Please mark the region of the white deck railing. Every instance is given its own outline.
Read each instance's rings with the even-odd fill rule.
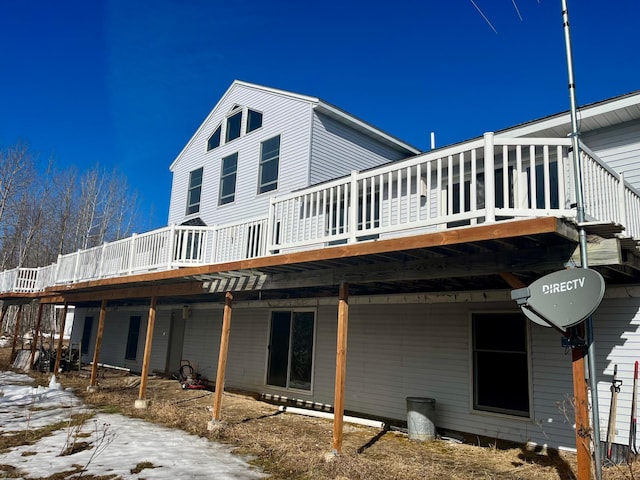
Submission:
[[[570,139],[504,138],[489,133],[480,139],[389,164],[271,199],[268,213],[263,217],[212,227],[171,226],[59,257],[55,264],[39,268],[19,268],[0,273],[0,292],[37,292],[51,286],[189,266],[229,262],[265,256],[284,251],[295,251],[380,238],[389,238],[511,219],[547,216],[575,218],[574,168],[572,162]],[[640,193],[625,183],[622,175],[615,172],[583,145],[581,153],[585,210],[588,220],[613,221],[624,226],[624,236],[640,238]]]

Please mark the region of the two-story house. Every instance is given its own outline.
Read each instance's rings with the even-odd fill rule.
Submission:
[[[219,379],[224,364],[224,386],[328,408],[341,401],[347,411],[394,420],[406,419],[406,397],[428,397],[436,400],[435,424],[439,428],[566,449],[577,445],[569,401],[573,395],[571,359],[558,331],[529,322],[510,296],[515,283],[528,284],[548,273],[580,264],[569,114],[562,113],[424,153],[321,100],[241,82],[234,82],[171,166],[173,181],[168,228],[60,258],[56,267],[33,273],[33,295],[47,302],[67,302],[77,307],[72,342],[82,343],[85,362],[95,359],[96,338],[100,338],[99,362],[141,370],[175,371],[185,358],[210,380]],[[581,108],[581,157],[589,239],[589,264],[606,279],[606,296],[593,316],[601,425],[606,426],[611,375],[615,364],[625,386],[632,385],[634,363],[640,348],[640,257],[637,246],[640,232],[640,93],[636,92]],[[624,388],[619,397],[616,442],[627,443],[632,391]],[[6,272],[9,286],[23,272]]]

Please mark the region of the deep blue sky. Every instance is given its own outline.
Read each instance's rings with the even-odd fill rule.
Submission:
[[[471,0],[397,0],[393,2],[346,0],[324,2],[243,0],[66,1],[0,0],[0,149],[25,140],[42,160],[53,157],[62,165],[117,167],[140,194],[146,219],[140,230],[166,225],[171,179],[168,167],[234,79],[238,79],[308,95],[319,97],[422,149],[429,149],[429,133],[435,130],[438,147],[569,109],[567,75],[560,0],[474,0],[492,26],[484,19]],[[640,89],[640,2],[636,0],[603,1],[569,0],[578,104],[582,105]]]

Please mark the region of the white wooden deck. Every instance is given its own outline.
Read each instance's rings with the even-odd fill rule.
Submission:
[[[507,220],[550,216],[575,219],[574,170],[571,154],[571,141],[567,138],[507,138],[488,133],[482,139],[430,152],[402,161],[392,163],[271,199],[269,210],[264,216],[230,224],[207,227],[171,226],[62,256],[52,265],[36,268],[17,268],[0,273],[0,293],[36,293],[53,286],[191,266],[214,264],[266,256],[278,253],[322,248],[329,245],[352,243],[382,238],[392,238],[459,227]],[[581,146],[585,211],[588,220],[618,223],[623,227],[623,237],[640,239],[640,193],[624,182],[623,176],[613,171],[585,146]]]

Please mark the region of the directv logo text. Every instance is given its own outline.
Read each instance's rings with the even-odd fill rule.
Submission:
[[[579,288],[583,288],[585,283],[585,276],[577,279],[555,283],[547,284],[542,284],[542,291],[543,295],[549,294],[560,293],[578,289]]]

